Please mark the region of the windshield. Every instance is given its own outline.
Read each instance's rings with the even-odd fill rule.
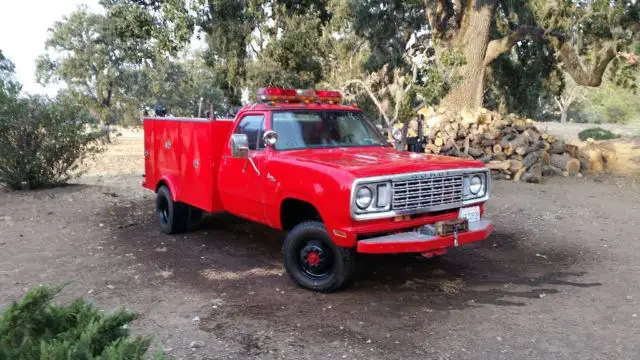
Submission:
[[[278,133],[278,141],[275,149],[282,150],[313,148],[349,147],[364,146],[387,146],[386,142],[379,132],[360,112],[338,111],[294,111],[290,112],[274,112],[272,116],[272,129]]]

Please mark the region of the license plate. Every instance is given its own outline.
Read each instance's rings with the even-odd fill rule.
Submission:
[[[470,222],[475,222],[480,221],[480,207],[478,206],[472,206],[474,207],[461,208],[459,211],[459,219],[467,219],[469,223]]]
[[[440,236],[444,236],[453,234],[455,232],[461,233],[462,232],[466,232],[468,229],[468,219],[456,219],[454,220],[450,220],[438,222],[436,224],[436,234]]]

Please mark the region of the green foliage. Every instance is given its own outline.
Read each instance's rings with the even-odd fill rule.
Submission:
[[[579,140],[585,141],[589,138],[593,138],[595,140],[608,140],[618,138],[621,136],[615,134],[608,130],[598,127],[593,128],[585,129],[578,134]]]
[[[599,88],[593,89],[587,93],[586,99],[579,103],[574,110],[569,116],[578,122],[593,123],[616,123],[623,124],[640,120],[640,97],[632,91],[617,88],[615,85],[608,83]]]
[[[157,61],[153,68],[147,67],[127,73],[124,90],[130,99],[134,99],[137,106],[131,106],[122,110],[121,123],[132,124],[138,121],[142,108],[153,108],[155,104],[162,103],[172,116],[196,117],[200,109],[200,116],[204,116],[205,111],[209,110],[210,103],[214,105],[218,113],[224,114],[228,112],[230,107],[226,101],[222,91],[217,85],[219,81],[218,75],[202,61],[197,54],[193,59]]]
[[[146,354],[150,343],[150,339],[138,336],[134,337],[129,336],[128,324],[137,318],[136,314],[122,309],[110,314],[106,314],[91,304],[82,299],[77,299],[67,306],[60,306],[53,303],[54,298],[61,290],[63,286],[39,286],[28,291],[22,299],[7,306],[0,317],[0,359],[33,360],[41,359],[60,360],[66,359],[85,360],[123,360],[150,359]]]
[[[0,182],[13,189],[28,188],[35,188],[66,183],[71,179],[81,175],[83,171],[82,167],[86,159],[101,150],[95,141],[101,134],[92,129],[95,123],[91,116],[78,104],[73,99],[59,98],[55,100],[39,97],[19,98],[15,96],[0,96],[0,138]]]
[[[518,113],[528,117],[535,117],[539,109],[540,97],[551,97],[559,95],[564,88],[564,81],[560,69],[555,62],[556,53],[553,48],[544,43],[527,41],[515,46],[509,53],[503,54],[492,63],[490,75],[487,80],[487,90],[484,97],[485,107],[492,108],[504,113]]]
[[[321,40],[319,30],[320,20],[310,15],[295,15],[284,20],[282,35],[271,42],[267,43],[264,49],[258,56],[257,60],[250,63],[247,76],[247,84],[253,89],[266,86],[304,88],[313,88],[322,78],[322,63],[323,53],[319,46]]]
[[[77,101],[90,109],[96,118],[105,123],[117,116],[118,106],[121,110],[131,100],[125,91],[130,72],[153,66],[155,61],[173,53],[182,47],[182,43],[166,44],[185,39],[183,34],[174,36],[170,28],[158,24],[158,19],[147,8],[126,0],[103,0],[104,14],[95,14],[82,7],[54,24],[46,44],[47,53],[37,60],[37,79],[42,85],[63,81]]]

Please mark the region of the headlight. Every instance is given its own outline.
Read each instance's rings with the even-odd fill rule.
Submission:
[[[488,173],[484,172],[482,173],[472,173],[465,176],[464,181],[464,189],[463,187],[464,200],[472,200],[476,199],[481,198],[487,195],[488,187],[488,178],[487,180]]]
[[[357,185],[354,190],[353,203],[353,208],[356,214],[361,214],[389,211],[391,206],[391,198],[392,194],[391,189],[391,183],[387,181],[385,182],[376,182]]]
[[[480,176],[476,175],[471,178],[470,183],[469,189],[471,194],[475,195],[479,194],[483,187],[483,182]]]
[[[358,208],[362,209],[363,210],[367,209],[371,204],[373,199],[373,195],[371,189],[368,188],[363,186],[357,191],[356,196],[355,202]]]

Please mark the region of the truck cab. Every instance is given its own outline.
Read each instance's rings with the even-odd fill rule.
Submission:
[[[144,120],[145,140],[145,179],[143,185],[157,194],[156,210],[162,231],[171,234],[186,231],[188,222],[206,212],[225,212],[287,232],[283,245],[284,266],[295,284],[317,291],[330,292],[344,288],[352,280],[357,254],[416,253],[429,257],[445,254],[447,249],[487,238],[493,229],[491,222],[484,218],[484,205],[490,195],[490,175],[483,163],[473,160],[397,151],[356,106],[342,105],[340,92],[268,88],[258,90],[258,101],[241,109],[235,119],[148,118]]]

